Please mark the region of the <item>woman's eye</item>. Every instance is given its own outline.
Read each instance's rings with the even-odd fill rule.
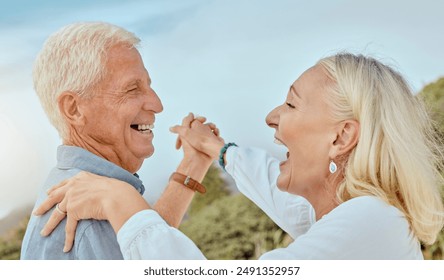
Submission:
[[[294,109],[296,107],[290,103],[287,102],[286,105],[289,107]]]

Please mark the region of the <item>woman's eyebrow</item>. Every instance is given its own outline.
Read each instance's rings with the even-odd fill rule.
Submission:
[[[302,99],[298,92],[296,90],[293,84],[292,86],[291,84],[290,88],[290,92],[291,92],[295,95],[300,99]]]

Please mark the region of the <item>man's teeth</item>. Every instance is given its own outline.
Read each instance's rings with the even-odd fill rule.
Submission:
[[[140,131],[149,130],[155,129],[154,128],[154,124],[139,124],[137,129]]]
[[[274,143],[280,145],[284,145],[281,141],[275,138]]]

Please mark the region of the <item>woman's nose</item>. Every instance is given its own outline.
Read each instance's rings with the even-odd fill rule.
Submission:
[[[275,108],[266,116],[266,120],[265,120],[267,125],[272,128],[277,128],[279,119],[279,110],[281,106],[279,106]]]

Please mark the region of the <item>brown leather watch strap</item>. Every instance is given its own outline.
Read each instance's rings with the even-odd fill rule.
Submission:
[[[203,194],[206,192],[206,188],[198,182],[190,177],[177,172],[174,172],[170,177],[169,181],[170,180],[172,180],[183,185],[188,188],[192,190],[197,191]]]

